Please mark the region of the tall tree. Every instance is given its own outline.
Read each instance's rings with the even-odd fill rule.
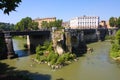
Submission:
[[[62,27],[62,20],[59,19],[55,21],[55,25],[54,26],[59,28]]]
[[[4,11],[3,12],[6,14],[8,14],[10,13],[8,12],[15,11],[16,7],[18,7],[18,6],[21,1],[22,0],[0,0],[0,9]]]
[[[117,27],[120,28],[120,16],[117,20]]]
[[[8,31],[13,30],[14,30],[14,24],[6,23],[4,23],[0,22],[0,30]]]
[[[22,20],[15,25],[15,29],[20,31],[29,30],[34,30],[38,29],[38,23],[37,22],[33,22],[33,20],[29,17],[25,17],[27,18],[20,19]]]
[[[42,21],[41,25],[43,29],[44,28],[48,28],[48,22],[46,21]]]
[[[112,16],[109,20],[109,23],[111,27],[116,27],[117,25],[117,18],[113,17]]]

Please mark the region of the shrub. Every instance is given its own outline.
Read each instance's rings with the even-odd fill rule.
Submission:
[[[118,30],[115,36],[115,39],[113,43],[112,42],[112,47],[110,52],[110,56],[115,58],[120,57],[120,30]]]
[[[53,52],[54,51],[51,51],[47,58],[48,63],[49,62],[53,60],[51,59],[53,59],[57,60],[58,56],[58,54]]]
[[[108,35],[104,38],[107,40],[114,40],[115,38],[115,36],[108,36]]]
[[[36,54],[36,57],[35,57],[39,62],[40,60],[40,55]]]
[[[76,55],[74,54],[68,53],[70,52],[66,53],[62,54],[63,55],[58,55],[58,53],[55,53],[52,47],[52,42],[48,43],[50,42],[46,41],[43,46],[39,45],[36,47],[36,58],[37,60],[42,62],[45,61],[49,62],[51,66],[52,65],[59,65],[63,64],[67,61],[68,61],[72,60],[76,58]],[[44,54],[44,55],[43,56],[43,54]]]
[[[59,64],[63,64],[65,62],[64,55],[63,55],[59,56],[59,58],[57,60],[56,64],[58,65]]]
[[[36,48],[36,53],[39,55],[43,55],[43,51],[44,51],[43,47],[40,45],[39,44]]]
[[[116,52],[120,50],[120,45],[116,44],[113,44],[112,47],[112,51]]]
[[[118,52],[112,51],[110,52],[110,56],[115,58],[120,57],[120,49]]]
[[[47,61],[46,57],[44,56],[40,56],[40,61]]]

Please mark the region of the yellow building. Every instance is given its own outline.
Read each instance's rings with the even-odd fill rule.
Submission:
[[[107,25],[105,20],[103,20],[99,23],[99,27],[102,28],[107,28]]]
[[[56,21],[56,17],[53,17],[49,18],[38,18],[33,21],[38,22],[38,28],[41,29],[42,28],[41,25],[42,22],[45,21],[49,23],[50,22]]]

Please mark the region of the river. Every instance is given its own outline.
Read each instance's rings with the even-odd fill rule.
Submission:
[[[94,49],[93,53],[90,54],[88,53],[83,56],[79,58],[78,62],[74,62],[69,65],[62,68],[63,69],[55,70],[51,70],[50,67],[47,66],[47,64],[37,64],[31,60],[35,55],[33,54],[31,55],[22,49],[24,48],[20,46],[26,41],[15,40],[15,39],[13,40],[15,52],[18,54],[19,54],[19,58],[14,59],[10,60],[9,59],[3,60],[0,61],[1,63],[5,63],[6,64],[10,66],[8,67],[12,67],[16,68],[13,70],[17,70],[18,72],[22,72],[29,75],[31,77],[35,80],[120,80],[120,63],[118,63],[113,60],[109,57],[109,50],[111,46],[109,42],[105,41],[106,42],[98,42],[90,44],[88,44],[88,47],[92,47]]]

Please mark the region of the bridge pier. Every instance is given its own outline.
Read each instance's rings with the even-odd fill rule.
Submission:
[[[84,41],[84,31],[81,31],[81,36],[80,37],[81,41]]]
[[[30,49],[30,38],[28,34],[27,36],[27,47],[29,51]]]
[[[102,40],[100,38],[100,30],[99,32],[96,28],[96,32],[97,40],[98,41]]]
[[[15,54],[13,47],[13,46],[12,38],[9,33],[6,33],[5,36],[5,40],[7,48],[7,55],[8,53],[7,57],[10,59],[14,58],[18,56],[19,55]]]
[[[72,52],[72,46],[71,39],[71,35],[68,29],[65,33],[65,41],[66,47],[66,51],[71,52]]]

